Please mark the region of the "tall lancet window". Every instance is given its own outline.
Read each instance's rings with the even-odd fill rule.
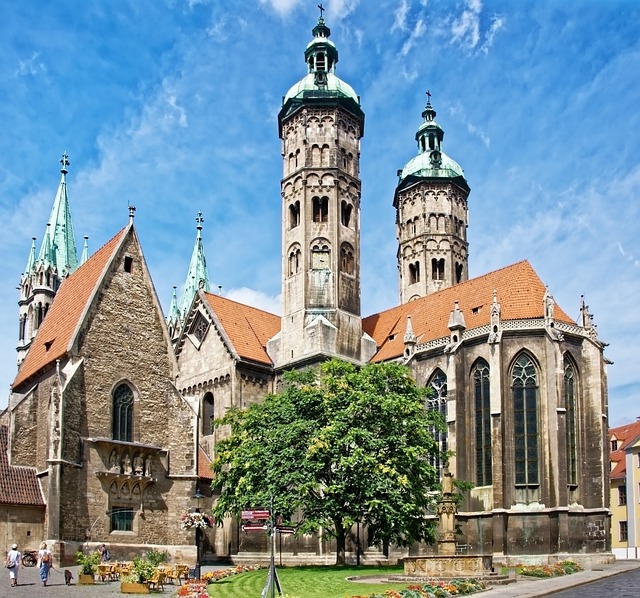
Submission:
[[[476,486],[486,486],[492,484],[492,463],[491,440],[490,394],[489,371],[489,366],[487,362],[480,359],[473,369],[473,380],[475,411],[475,418]]]
[[[427,385],[433,392],[426,402],[426,409],[439,412],[446,423],[447,415],[447,378],[442,370],[437,369],[431,377]],[[431,431],[442,453],[447,452],[447,433],[434,428]],[[440,478],[444,464],[440,456],[435,457],[430,457],[430,462],[437,470]]]
[[[536,369],[533,362],[527,354],[522,354],[516,359],[512,373],[512,387],[514,419],[515,467],[515,485],[539,485],[538,425],[538,382]]]
[[[125,384],[121,384],[115,388],[113,395],[113,439],[116,440],[132,442],[133,438],[133,411],[134,397],[133,392],[129,386]]]
[[[576,415],[576,405],[577,401],[576,390],[576,375],[574,366],[570,359],[565,355],[564,360],[564,400],[566,411],[566,455],[567,485],[572,486],[577,486],[577,441],[576,432],[577,428]]]

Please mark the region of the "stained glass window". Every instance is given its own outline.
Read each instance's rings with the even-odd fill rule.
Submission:
[[[133,434],[132,426],[133,422],[133,406],[134,400],[133,392],[129,386],[125,384],[121,384],[115,388],[113,395],[113,439],[132,442]]]
[[[473,370],[473,376],[475,407],[476,473],[476,485],[483,486],[492,484],[491,426],[490,405],[489,367],[486,361],[480,360]]]
[[[433,393],[431,397],[426,400],[426,409],[433,411],[438,411],[442,416],[446,423],[447,395],[447,378],[443,371],[437,368],[427,385],[427,387],[432,389]],[[431,431],[442,453],[447,452],[447,432],[434,428]],[[442,473],[442,469],[444,465],[440,456],[432,456],[431,463],[438,471],[440,478]]]
[[[566,412],[566,438],[567,484],[572,485],[577,485],[577,451],[576,428],[576,394],[575,371],[573,365],[569,359],[565,356],[564,371],[564,397]]]
[[[512,380],[514,419],[515,469],[515,484],[539,484],[538,431],[538,418],[537,407],[538,393],[537,372],[531,359],[526,354],[521,354],[517,359],[513,367]]]

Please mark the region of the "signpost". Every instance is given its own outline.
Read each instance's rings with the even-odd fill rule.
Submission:
[[[242,524],[241,528],[243,532],[260,532],[269,531],[270,547],[270,565],[267,580],[261,594],[261,598],[275,598],[276,588],[279,596],[283,596],[283,593],[275,565],[275,536],[277,532],[280,536],[295,533],[295,527],[282,525],[282,519],[279,515],[275,523],[272,516],[273,507],[270,509],[250,509],[242,510],[241,515]]]

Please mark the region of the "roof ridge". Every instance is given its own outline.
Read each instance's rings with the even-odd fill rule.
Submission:
[[[274,317],[280,318],[281,316],[257,307],[231,299],[227,297],[213,293],[205,291],[203,291],[205,295],[209,295],[216,298],[222,299],[229,302],[254,310],[270,315]]]

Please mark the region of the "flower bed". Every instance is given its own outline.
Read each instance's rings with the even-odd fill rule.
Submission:
[[[582,571],[583,567],[579,564],[573,561],[566,560],[549,565],[516,565],[516,572],[521,575],[543,578],[548,578],[571,574],[577,572]]]
[[[449,581],[435,580],[429,583],[409,586],[405,589],[399,590],[388,590],[382,593],[376,593],[365,595],[352,596],[351,598],[445,598],[452,596],[468,595],[486,589],[485,584],[474,579],[454,579]]]
[[[178,589],[177,596],[184,598],[210,598],[206,588],[206,582],[198,580],[188,580]]]
[[[262,568],[260,565],[246,565],[238,564],[240,565],[228,568],[205,573],[202,577],[202,580],[207,583],[213,583],[221,579],[242,573],[258,570]]]

